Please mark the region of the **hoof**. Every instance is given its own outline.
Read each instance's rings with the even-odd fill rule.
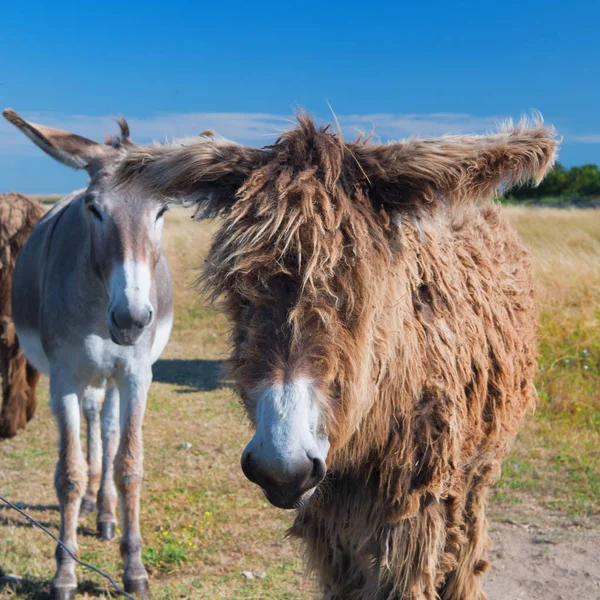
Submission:
[[[150,591],[149,584],[147,579],[137,579],[129,581],[125,580],[124,587],[125,591],[137,597],[145,600],[151,597]]]
[[[55,586],[52,583],[50,591],[50,596],[51,600],[74,600],[76,596],[77,587],[69,587]]]
[[[98,537],[104,540],[109,541],[115,538],[116,534],[116,524],[113,522],[98,522],[97,526],[98,530]]]
[[[0,439],[9,439],[15,436],[17,432],[16,428],[5,426],[1,424],[0,425]]]
[[[87,499],[83,499],[80,510],[80,514],[85,515],[90,514],[96,511],[96,502]]]

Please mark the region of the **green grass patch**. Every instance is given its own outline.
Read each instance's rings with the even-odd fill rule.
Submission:
[[[504,461],[501,478],[494,488],[493,499],[499,503],[519,503],[524,494],[535,498],[544,506],[576,516],[591,516],[600,514],[600,410],[585,404],[569,411],[554,409],[547,399],[542,399],[535,416],[527,422],[518,437],[514,447]]]

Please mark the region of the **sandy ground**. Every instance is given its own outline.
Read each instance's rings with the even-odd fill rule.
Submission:
[[[493,548],[490,554],[491,567],[486,576],[484,587],[489,600],[600,600],[600,519],[580,520],[554,514],[529,506],[526,511],[521,511],[511,518],[504,516],[493,519],[490,530],[493,542]]]

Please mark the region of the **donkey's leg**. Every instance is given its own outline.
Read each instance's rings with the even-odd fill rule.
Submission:
[[[482,589],[481,582],[482,576],[488,568],[487,553],[490,546],[487,520],[485,514],[488,486],[491,479],[490,473],[492,469],[484,470],[483,475],[471,474],[471,487],[467,495],[463,514],[466,542],[462,544],[457,558],[458,564],[455,570],[448,574],[438,596],[443,600],[485,600],[486,596]]]
[[[25,359],[23,355],[18,355],[15,357],[7,358],[5,355],[0,362],[0,373],[2,377],[2,407],[0,413],[0,438],[9,438],[15,436],[18,431],[26,426],[26,413],[27,391],[23,386],[25,382]]]
[[[119,442],[119,392],[115,385],[108,387],[101,414],[102,424],[102,476],[98,500],[98,511],[97,524],[99,537],[106,540],[110,540],[115,536],[116,524],[116,513],[117,493],[114,478],[114,462]]]
[[[102,468],[102,456],[101,435],[100,412],[104,395],[104,388],[88,387],[83,391],[82,403],[83,413],[86,420],[87,428],[87,444],[88,482],[86,492],[82,501],[81,510],[82,514],[88,514],[96,511],[96,501],[100,483]]]
[[[38,402],[36,390],[40,377],[40,373],[31,365],[27,362],[26,369],[27,381],[29,388],[26,416],[28,422],[32,419],[36,411]]]
[[[121,521],[122,525],[121,552],[124,562],[124,579],[125,590],[141,597],[149,597],[148,575],[141,561],[141,538],[139,524],[140,500],[140,490],[143,473],[143,451],[142,426],[146,403],[146,398],[152,377],[149,365],[144,368],[137,366],[137,373],[126,373],[119,379],[121,438],[115,462],[115,479],[119,493]]]
[[[59,455],[55,476],[55,485],[60,507],[61,518],[60,531],[60,539],[75,555],[78,551],[76,537],[76,533],[79,510],[86,484],[87,470],[80,443],[80,411],[78,401],[78,390],[63,379],[60,373],[52,373],[50,387],[51,400],[50,404],[59,429]],[[51,588],[52,598],[63,600],[74,598],[77,585],[74,568],[75,562],[64,549],[58,546],[56,551],[57,569]]]

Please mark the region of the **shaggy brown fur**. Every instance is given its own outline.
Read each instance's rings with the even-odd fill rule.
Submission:
[[[330,443],[327,478],[298,516],[291,532],[305,541],[308,565],[316,573],[326,599],[478,600],[484,598],[480,584],[489,545],[484,508],[487,488],[499,472],[499,463],[525,411],[534,405],[535,321],[530,257],[495,205],[476,205],[475,200],[490,198],[499,189],[527,180],[539,181],[553,162],[557,145],[552,129],[523,123],[494,135],[415,140],[386,145],[348,144],[327,128],[319,130],[310,119],[301,116],[299,126],[265,149],[251,149],[207,138],[193,145],[134,149],[125,160],[116,176],[180,201],[197,201],[201,207],[225,216],[208,255],[203,281],[213,298],[221,297],[233,328],[230,370],[251,419],[256,418],[249,392],[261,382],[307,376],[320,387]]]
[[[37,371],[27,362],[19,346],[11,316],[12,312],[11,303],[12,274],[17,256],[38,220],[45,212],[43,206],[31,198],[16,193],[0,194],[0,372],[2,376],[3,400],[0,416],[0,438],[12,437],[33,418],[37,405],[36,388],[39,378]]]

